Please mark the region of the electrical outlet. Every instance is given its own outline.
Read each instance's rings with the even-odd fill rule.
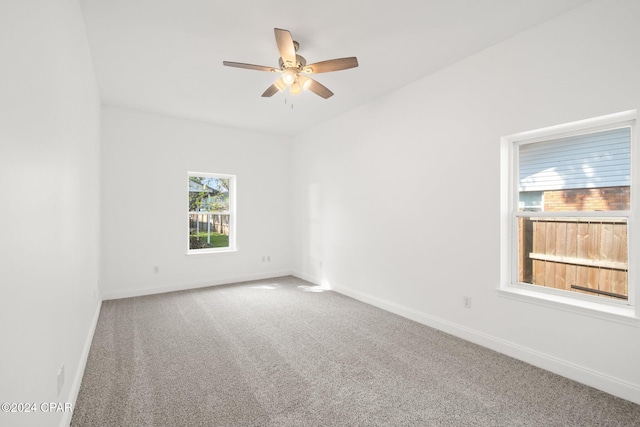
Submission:
[[[57,374],[57,395],[59,398],[61,391],[62,391],[65,379],[65,368],[64,364],[62,364]]]
[[[159,274],[159,267],[158,265],[154,265],[153,268],[154,275],[155,274]]]
[[[463,304],[464,308],[471,309],[471,297],[465,296],[463,298]]]

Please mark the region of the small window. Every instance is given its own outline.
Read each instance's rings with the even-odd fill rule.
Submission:
[[[629,234],[631,203],[631,144],[635,121],[627,115],[616,121],[610,117],[506,137],[511,155],[510,180],[510,208],[511,285],[559,295],[570,295],[574,298],[626,304],[630,303],[629,274]]]
[[[235,250],[235,176],[219,174],[188,172],[188,253],[203,253]]]

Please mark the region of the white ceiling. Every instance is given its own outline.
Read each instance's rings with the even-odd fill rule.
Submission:
[[[236,127],[286,135],[295,135],[510,37],[583,4],[589,0],[267,0],[81,0],[91,49],[103,103]],[[287,29],[300,44],[299,52],[309,63],[347,56],[357,56],[360,66],[354,69],[315,75],[316,79],[334,92],[334,96],[325,100],[309,92],[294,96],[279,93],[268,99],[259,95],[277,79],[277,74],[222,66],[223,60],[278,67],[278,56],[273,27]]]

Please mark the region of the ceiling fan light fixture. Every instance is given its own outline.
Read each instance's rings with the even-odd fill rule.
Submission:
[[[294,82],[290,87],[290,92],[292,95],[296,95],[300,93],[301,93],[302,89],[301,85],[297,82]]]
[[[305,76],[300,75],[299,77],[298,75],[298,83],[300,86],[302,90],[306,90],[311,86],[312,82],[313,81],[309,78]]]
[[[297,72],[292,68],[286,68],[283,72],[282,80],[283,80],[285,84],[290,86],[292,84],[296,81],[297,77]]]

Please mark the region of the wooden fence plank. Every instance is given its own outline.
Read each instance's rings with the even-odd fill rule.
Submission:
[[[612,279],[611,277],[612,285],[612,292],[617,294],[624,295],[628,295],[628,273],[625,271],[621,271],[617,270],[612,272]]]
[[[560,222],[555,224],[556,231],[555,232],[555,252],[556,256],[566,256],[567,232],[567,222]],[[569,289],[569,286],[566,282],[566,269],[567,265],[563,263],[556,263],[555,270],[554,287],[560,289]]]
[[[576,254],[578,258],[584,259],[588,259],[588,241],[589,233],[588,235],[589,227],[588,223],[579,222],[577,226],[577,247]],[[576,277],[576,285],[587,286],[588,278],[588,268],[584,266],[577,266]]]
[[[614,249],[614,224],[610,223],[600,223],[600,239],[598,251],[601,262],[611,262],[615,256],[612,252]],[[611,281],[612,273],[611,269],[603,269],[601,268],[599,272],[598,284],[601,291],[609,292],[613,292],[612,283]]]
[[[613,270],[604,268],[600,268],[598,272],[598,278],[599,290],[607,292],[613,292],[613,288],[611,279]]]
[[[615,251],[614,242],[615,238],[614,233],[614,224],[608,223],[603,223],[600,227],[600,244],[598,248],[599,256],[600,260],[616,260],[615,258],[614,249]]]
[[[613,247],[612,251],[614,254],[615,260],[620,261],[627,260],[627,224],[614,224],[613,229]]]
[[[628,249],[627,244],[627,223],[623,224],[614,224],[613,229],[614,240],[613,245],[613,257],[618,261],[626,261],[628,258],[627,254]],[[611,278],[612,286],[612,292],[623,295],[628,295],[628,273],[621,271],[614,271]]]
[[[545,243],[545,223],[538,221],[534,221],[533,226],[533,252],[542,252],[546,246]],[[533,261],[533,283],[541,286],[545,286],[545,261]]]
[[[567,223],[566,232],[566,250],[565,255],[568,257],[572,257],[577,258],[577,236],[578,222],[572,221]],[[577,280],[577,266],[573,264],[566,265],[566,270],[565,283],[568,289],[570,289],[571,284],[575,284]]]
[[[588,258],[594,260],[600,260],[600,253],[599,249],[601,224],[590,222],[588,226],[587,250]],[[589,268],[588,273],[586,286],[593,289],[599,289],[599,270],[596,268]]]
[[[556,226],[557,224],[549,222],[544,222],[545,232],[545,253],[551,255],[555,255],[556,245]],[[555,269],[556,263],[552,262],[545,262],[544,286],[549,287],[555,287]]]

